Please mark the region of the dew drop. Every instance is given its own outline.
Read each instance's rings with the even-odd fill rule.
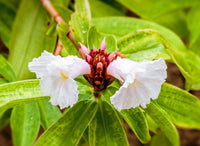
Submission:
[[[83,34],[87,32],[86,31],[82,31]]]

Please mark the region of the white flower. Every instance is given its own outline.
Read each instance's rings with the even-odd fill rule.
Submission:
[[[37,78],[41,78],[40,83],[42,94],[45,96],[49,96],[51,97],[50,102],[54,105],[59,105],[61,109],[65,108],[66,107],[71,106],[77,102],[78,98],[78,91],[76,83],[73,79],[79,75],[84,74],[90,74],[90,67],[86,61],[77,57],[78,56],[70,56],[66,57],[56,56],[46,51],[45,50],[39,58],[34,58],[32,62],[29,63],[29,68],[31,72],[35,72],[37,77]]]
[[[132,107],[134,108],[140,105],[144,108],[146,108],[146,105],[150,103],[150,99],[156,99],[158,96],[160,92],[161,86],[165,80],[167,76],[166,68],[167,68],[165,62],[162,58],[158,60],[152,61],[148,61],[146,60],[142,62],[136,62],[118,57],[117,59],[110,63],[110,64],[107,69],[107,73],[111,75],[120,80],[123,84],[117,92],[110,98],[111,102],[119,111],[123,109],[128,109]]]

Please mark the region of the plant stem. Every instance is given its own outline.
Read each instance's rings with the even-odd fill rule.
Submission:
[[[51,0],[40,0],[40,1],[45,9],[57,24],[59,25],[60,21],[61,22],[67,23],[64,20],[53,6],[50,1]],[[59,55],[63,47],[63,46],[59,38],[58,39],[58,40],[56,48],[54,52],[54,55]],[[70,29],[67,35],[68,37],[77,49],[79,52],[80,46],[81,45],[77,45],[74,40],[71,30]]]

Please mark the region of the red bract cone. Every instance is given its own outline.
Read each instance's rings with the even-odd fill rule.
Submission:
[[[94,95],[95,97],[99,97],[101,96],[100,92],[105,89],[106,89],[108,85],[109,85],[113,82],[115,78],[107,74],[107,68],[110,63],[117,58],[118,54],[117,56],[116,53],[108,53],[106,52],[106,48],[105,39],[104,39],[101,44],[99,50],[98,50],[95,48],[94,48],[89,52],[84,45],[81,45],[81,49],[82,49],[81,53],[84,54],[83,57],[87,61],[91,68],[91,74],[85,75],[84,76],[89,83],[93,86],[94,90]]]

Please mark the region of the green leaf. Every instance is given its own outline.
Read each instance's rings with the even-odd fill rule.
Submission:
[[[61,118],[48,129],[39,139],[36,143],[35,145],[38,146],[42,146],[40,145],[46,146],[50,146],[65,145],[72,146],[77,145],[83,133],[87,127],[90,122],[93,118],[96,113],[97,109],[98,106],[96,102],[91,100],[90,101],[86,100],[88,101],[83,101],[76,103],[73,107],[63,114]]]
[[[99,17],[114,16],[124,16],[125,14],[125,12],[120,10],[117,8],[108,4],[105,4],[107,3],[102,1],[96,0],[89,0],[90,7],[91,9],[91,13],[92,17]],[[112,3],[114,3],[113,1]]]
[[[96,114],[94,118],[91,122],[89,126],[89,145],[92,146],[120,146],[128,146],[128,143],[125,130],[124,131],[123,123],[120,118],[116,110],[110,106],[107,102],[99,100],[98,104],[99,106]]]
[[[18,106],[13,109],[11,117],[11,125],[13,137],[13,141],[14,145],[19,146],[32,146],[37,136],[40,126],[40,117],[38,105],[36,103],[32,103],[24,106]],[[30,126],[31,124],[31,128]]]
[[[123,110],[120,112],[122,116],[127,123],[133,131],[138,138],[142,143],[147,143],[149,142],[151,138],[149,133],[149,129],[148,126],[147,121],[143,112],[139,107],[138,107],[134,109],[132,108],[128,110]]]
[[[134,18],[118,17],[110,17],[106,18],[96,18],[92,19],[92,25],[95,25],[98,31],[107,34],[113,34],[118,38],[122,37],[128,34],[135,34],[137,30],[146,29],[151,29],[155,30],[161,34],[172,46],[182,52],[183,52],[186,50],[185,46],[180,38],[175,34],[171,31],[157,24],[151,22],[138,19]]]
[[[63,46],[62,53],[61,52],[62,56],[73,55],[74,55],[78,56],[78,52],[77,50],[73,44],[69,39],[67,36],[67,34],[69,30],[69,26],[66,24],[62,22],[58,25],[57,30],[58,34],[60,39]]]
[[[11,66],[3,56],[3,55],[0,54],[0,65],[1,63],[0,70],[0,75],[1,75],[7,80],[11,82],[11,81],[15,81],[16,79],[15,73],[14,72]]]
[[[61,113],[57,106],[53,106],[49,101],[45,100],[46,101],[41,101],[38,103],[40,111],[41,126],[42,125],[44,129],[45,130],[51,126],[61,115]]]
[[[22,0],[8,0],[10,1],[4,0],[0,0],[0,3],[4,4],[5,6],[11,8],[12,10],[17,11],[18,8],[21,1]]]
[[[8,83],[7,82],[7,80],[3,79],[5,78],[0,78],[0,84]]]
[[[170,0],[171,1],[165,0],[160,1],[152,0],[145,0],[141,1],[131,0],[132,1],[124,0],[118,0],[118,2],[119,2],[141,17],[153,22],[155,22],[168,28],[172,30],[181,37],[187,40],[188,36],[188,31],[186,23],[186,18],[185,13],[183,10],[183,8],[193,6],[197,4],[198,2],[198,0],[191,1],[187,0],[179,0],[175,2]],[[167,7],[164,6],[167,5]]]
[[[12,110],[13,109],[9,109],[5,111],[1,111],[0,114],[0,130],[4,128],[10,121],[10,118]]]
[[[146,119],[148,124],[149,130],[153,132],[153,133],[157,133],[159,129],[158,123],[157,125],[154,120],[147,114],[145,114]]]
[[[102,91],[102,100],[104,100],[111,104],[110,99],[111,96],[115,94],[114,93],[119,89],[118,87],[110,86],[108,88]]]
[[[104,38],[104,36],[100,34],[97,30],[95,26],[94,26],[90,27],[90,28],[88,32],[88,36],[87,40],[88,44],[88,47],[90,50],[94,48],[95,47],[97,49],[99,49],[101,43]]]
[[[178,132],[177,131],[175,127],[171,122],[168,117],[167,113],[158,106],[152,102],[148,105],[147,104],[147,108],[144,109],[147,114],[152,118],[159,127],[161,130],[165,135],[173,146],[178,146],[180,145]]]
[[[186,57],[182,55],[177,51],[173,49],[168,49],[166,50],[170,56],[172,60],[177,66],[183,75],[186,80],[186,88],[187,90],[191,89],[191,88],[195,81],[195,77],[193,76],[192,75],[191,65],[187,62],[189,60],[184,58]],[[187,52],[189,52],[188,50]]]
[[[65,7],[69,7],[68,6],[70,2],[70,0],[50,0],[53,5],[54,6],[59,4],[60,5]]]
[[[39,1],[30,1],[22,0],[16,17],[13,25],[13,29],[10,42],[9,58],[8,59],[13,67],[16,74],[18,80],[31,78],[35,77],[35,74],[31,73],[28,68],[28,64],[34,57],[38,57],[45,50],[52,52],[55,47],[56,40],[56,36],[51,37],[46,35],[45,32],[47,26],[50,19],[47,13]],[[12,115],[14,117],[11,125],[14,120],[18,123],[23,123],[28,127],[32,127],[31,130],[36,131],[29,134],[29,130],[25,127],[22,127],[21,131],[23,131],[23,135],[28,135],[33,138],[33,142],[35,140],[38,130],[34,125],[36,123],[40,123],[40,119],[36,117],[32,116],[32,121],[35,121],[35,123],[26,121],[28,119],[21,118],[16,114],[21,112],[21,116],[26,118],[26,114],[33,108],[27,104],[26,107],[16,108],[15,111]],[[27,92],[23,88],[16,91],[18,92],[17,96],[12,99],[13,102],[9,102],[9,97],[5,103],[11,106],[18,104],[22,97],[20,104],[23,103],[37,101],[41,99],[49,99],[41,96],[41,92],[39,98],[33,98],[33,96],[30,97],[30,93],[33,94],[33,90]],[[13,139],[17,139],[19,141],[15,143],[24,144],[24,139],[18,137],[17,132],[13,132]],[[34,100],[28,99],[30,100],[23,100],[24,96],[19,96],[24,94],[24,93],[29,93],[28,97]],[[35,110],[34,113],[36,115],[40,115],[39,110]],[[14,126],[12,131],[18,131],[16,126]],[[37,89],[35,94],[39,94]],[[30,140],[30,145],[32,145],[32,140]]]
[[[176,64],[186,80],[186,89],[199,89],[200,85],[200,75],[197,73],[200,69],[199,64],[200,66],[200,59],[197,55],[193,54],[192,53],[191,51],[187,50],[182,51],[178,50],[171,45],[164,37],[154,30],[147,29],[145,30],[139,30],[137,34],[130,34],[118,40],[118,47],[120,51],[121,52],[126,55],[126,57],[135,61],[142,61],[145,59],[150,60],[157,59],[161,57],[162,57],[166,60],[172,61]]]
[[[88,32],[88,46],[90,50],[94,48],[95,47],[97,49],[99,49],[100,45],[104,38],[105,38],[106,42],[106,49],[107,53],[113,52],[117,50],[117,43],[116,38],[112,35],[106,35],[102,34],[97,31],[95,26],[94,26],[90,27],[90,28]]]
[[[50,22],[50,23],[47,27],[45,31],[45,34],[48,36],[57,36],[56,28],[57,24],[57,23],[53,21],[54,22]]]
[[[199,75],[200,69],[200,56],[199,58],[198,54],[195,53],[189,50],[188,50],[185,55],[184,58],[185,59],[186,59],[189,64],[189,65],[191,69],[191,75],[193,79],[194,80],[186,80],[186,89],[188,89],[199,90],[200,88],[200,73]]]
[[[63,5],[59,4],[55,4],[54,6],[55,8],[67,24],[70,20],[71,19],[70,15],[72,14],[72,11],[68,9]]]
[[[150,143],[150,146],[160,146],[161,143],[162,145],[163,146],[169,146],[172,144],[170,142],[165,135],[161,132],[158,133],[152,137],[152,139]]]
[[[188,30],[186,20],[186,15],[184,11],[182,10],[177,10],[179,11],[175,10],[177,11],[171,11],[168,13],[162,15],[158,17],[156,17],[152,19],[149,20],[155,22],[172,30],[173,31],[182,38],[184,38],[184,40],[188,40]]]
[[[88,100],[92,98],[93,96],[93,90],[89,85],[88,83],[83,76],[80,76],[75,79],[76,81],[77,86],[78,84],[79,98],[78,100],[80,101],[83,100]]]
[[[189,93],[172,85],[166,83],[162,85],[161,91],[157,100],[156,100],[159,105],[160,106],[167,112],[169,116],[173,123],[175,123],[177,126],[187,128],[193,128],[200,129],[200,101],[196,97]]]
[[[21,81],[4,84],[0,85],[0,111],[3,110],[5,110],[12,107],[17,105],[21,105],[26,103],[30,103],[46,99],[49,99],[49,97],[46,97],[42,96],[41,90],[39,84],[39,80],[29,80],[25,81]]]
[[[167,45],[163,45],[166,43],[163,40],[163,39],[160,34],[152,30],[141,30],[136,34],[130,34],[118,40],[118,47],[120,52],[126,55],[126,57],[135,61],[143,61],[144,59],[151,60],[162,57],[165,59],[170,60],[170,58],[165,49],[167,49]]]
[[[182,73],[186,79],[186,88],[189,89],[200,89],[200,79],[198,71],[199,69],[200,59],[199,57],[188,50],[186,50],[185,46],[181,40],[172,32],[156,24],[146,21],[132,18],[116,17],[111,17],[109,18],[98,18],[93,19],[92,23],[96,26],[98,31],[102,33],[109,34],[113,34],[118,37],[122,37],[123,36],[131,33],[135,34],[136,31],[141,29],[145,29],[149,28],[155,30],[161,34],[161,36],[163,36],[162,40],[166,48],[170,49],[167,52],[170,56],[173,61],[179,68]],[[130,54],[129,58],[133,59]]]
[[[199,31],[200,23],[199,17],[200,13],[200,5],[195,6],[197,7],[192,8],[190,12],[188,13],[187,18],[187,24],[190,32],[189,41],[189,46],[190,50],[194,51],[194,52],[200,56],[199,49],[200,42],[199,44],[200,36],[200,29]]]
[[[71,15],[72,23],[72,31],[76,44],[81,43],[86,45],[87,41],[87,31],[89,30],[90,22],[91,17],[89,4],[87,0],[76,0],[75,3],[75,13]]]
[[[0,0],[0,15],[1,13],[0,18],[0,37],[1,39],[7,47],[9,47],[10,37],[11,37],[12,25],[14,21],[14,19],[16,15],[16,11],[12,9],[15,9],[10,7],[12,6],[5,5],[5,3],[2,3]]]
[[[110,35],[106,36],[106,49],[107,53],[115,52],[117,49],[117,41],[114,35]]]
[[[22,0],[21,4],[14,23],[13,25],[13,29],[11,37],[10,46],[10,50],[9,59],[8,59],[13,67],[14,70],[18,79],[26,79],[36,76],[28,70],[28,62],[32,61],[33,58],[36,57],[40,56],[42,51],[45,50],[52,52],[55,47],[56,40],[56,36],[49,37],[45,35],[45,31],[49,20],[49,18],[43,7],[39,1],[30,1]]]
[[[177,1],[171,0],[163,0],[159,1],[155,0],[144,0],[140,1],[136,0],[117,0],[117,1],[125,6],[140,16],[141,16],[144,18],[154,18],[162,15],[174,10],[180,9],[193,6],[199,3],[199,1],[197,0],[189,1],[191,0],[175,0]]]

